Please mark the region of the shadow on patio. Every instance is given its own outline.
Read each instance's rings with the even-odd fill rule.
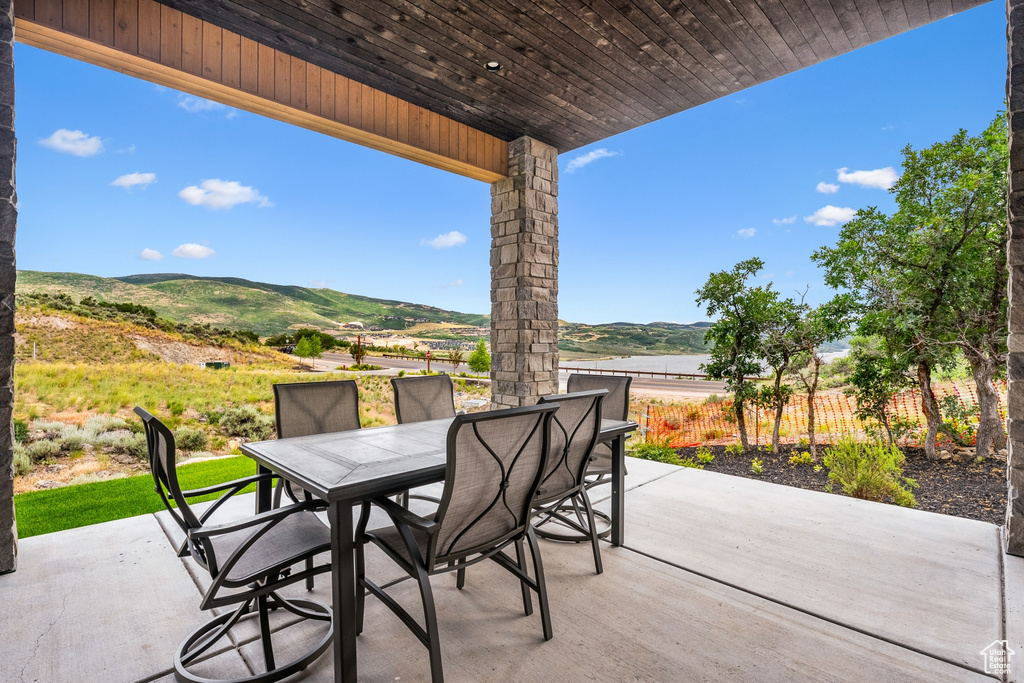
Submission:
[[[556,637],[544,643],[538,616],[523,617],[518,584],[489,562],[470,569],[465,591],[457,592],[453,575],[434,578],[446,676],[450,681],[967,681],[1002,680],[984,673],[983,648],[1006,638],[1012,652],[1010,681],[1024,681],[1024,559],[1002,555],[998,527],[979,522],[633,459],[629,462],[625,547],[604,546],[605,574],[596,576],[587,546],[542,542]],[[0,583],[0,628],[4,641],[0,681],[172,681],[171,657],[180,640],[203,620],[198,608],[201,576],[189,560],[175,559],[162,513],[25,539],[21,545],[20,570]],[[366,681],[427,680],[427,651],[385,607],[370,598],[359,650],[360,675]],[[207,663],[211,670],[246,675],[246,661],[259,661],[258,644],[244,639]],[[328,652],[297,680],[331,680],[332,660]],[[411,581],[395,589],[399,599],[418,609],[418,595]],[[224,515],[251,513],[251,495],[234,502]],[[329,604],[328,580],[320,576],[315,594]],[[377,573],[394,571],[392,564],[381,563]]]

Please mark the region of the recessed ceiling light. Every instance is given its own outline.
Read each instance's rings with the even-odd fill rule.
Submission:
[[[485,63],[485,67],[488,71],[495,72],[499,71],[502,67],[500,63],[496,61],[492,60]]]

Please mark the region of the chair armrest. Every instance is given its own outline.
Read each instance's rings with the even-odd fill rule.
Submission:
[[[226,524],[205,526],[198,529],[189,530],[188,535],[190,539],[196,540],[229,533],[278,521],[292,514],[304,511],[315,511],[315,506],[304,502],[284,507],[278,508],[258,514],[240,521]]]
[[[399,521],[410,527],[421,530],[429,534],[435,533],[439,527],[437,522],[418,516],[406,508],[385,497],[382,497],[373,499],[373,503],[382,509],[395,521]]]
[[[271,479],[280,475],[270,472],[265,472],[244,478],[193,490],[182,491],[182,495],[187,498],[201,496],[210,494],[236,487],[243,488],[248,485],[254,483],[267,479]]]

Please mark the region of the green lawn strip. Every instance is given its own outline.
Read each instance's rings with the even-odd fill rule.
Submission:
[[[163,509],[162,501],[155,491],[152,477],[147,474],[112,480],[19,494],[15,496],[18,534],[23,538],[134,516],[153,513]],[[181,466],[177,469],[179,481],[184,490],[200,488],[256,474],[256,463],[243,455]],[[216,498],[219,494],[189,500],[193,503]],[[245,491],[256,490],[251,484]]]

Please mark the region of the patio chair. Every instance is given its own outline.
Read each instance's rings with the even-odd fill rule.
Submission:
[[[449,375],[442,374],[433,376],[395,378],[391,380],[394,392],[395,410],[397,421],[401,424],[455,417],[453,382]],[[410,494],[407,490],[398,497],[400,504],[407,508],[410,499],[425,500],[434,503],[441,502],[437,498],[421,494]]]
[[[212,582],[202,598],[200,609],[205,610],[237,605],[236,609],[214,617],[187,636],[173,656],[176,680],[197,683],[211,683],[209,678],[191,671],[187,668],[228,634],[242,620],[255,618],[258,622],[266,672],[230,680],[237,682],[268,683],[279,680],[305,669],[331,646],[333,631],[332,612],[328,606],[311,600],[282,598],[278,591],[284,587],[331,570],[329,530],[314,512],[312,504],[304,502],[280,508],[227,524],[213,525],[208,520],[229,498],[251,484],[278,476],[266,473],[196,490],[182,491],[176,476],[174,438],[171,431],[159,420],[140,407],[134,409],[143,420],[155,489],[171,516],[187,537],[178,551],[178,557],[190,556],[211,575]],[[306,619],[328,622],[326,634],[306,653],[283,665],[276,664],[271,634],[270,611],[282,608]],[[224,493],[200,515],[190,507],[188,499],[220,492]],[[312,565],[312,558],[327,552],[327,562],[318,566]],[[292,572],[301,563],[305,569]]]
[[[541,536],[541,527],[551,524],[567,527],[578,535],[564,540],[559,534],[543,534],[547,539],[576,541],[589,540],[592,546],[597,575],[603,572],[598,533],[595,526],[595,514],[587,492],[585,476],[590,459],[600,433],[602,404],[608,390],[599,390],[547,396],[540,398],[539,405],[558,402],[560,408],[551,421],[550,454],[534,505],[533,525]]]
[[[391,380],[394,391],[396,417],[399,424],[446,418],[453,418],[455,415],[453,383],[449,375],[442,374],[433,376],[395,378]]]
[[[357,527],[357,633],[362,631],[366,591],[374,595],[393,611],[428,649],[432,682],[444,681],[439,636],[430,575],[458,570],[458,589],[464,586],[464,568],[490,558],[520,581],[525,614],[529,616],[533,611],[530,590],[537,592],[545,641],[553,637],[540,551],[530,523],[530,513],[547,456],[550,418],[559,405],[548,404],[454,417],[448,433],[445,485],[440,505],[432,517],[421,517],[385,497],[372,502],[390,516],[393,526],[366,531],[371,508],[370,502],[365,502]],[[365,543],[374,543],[408,575],[418,582],[424,616],[423,627],[384,590],[394,584],[378,585],[368,578],[365,571]],[[529,577],[523,543],[529,543],[535,577]],[[517,558],[513,560],[503,551],[513,545]]]

